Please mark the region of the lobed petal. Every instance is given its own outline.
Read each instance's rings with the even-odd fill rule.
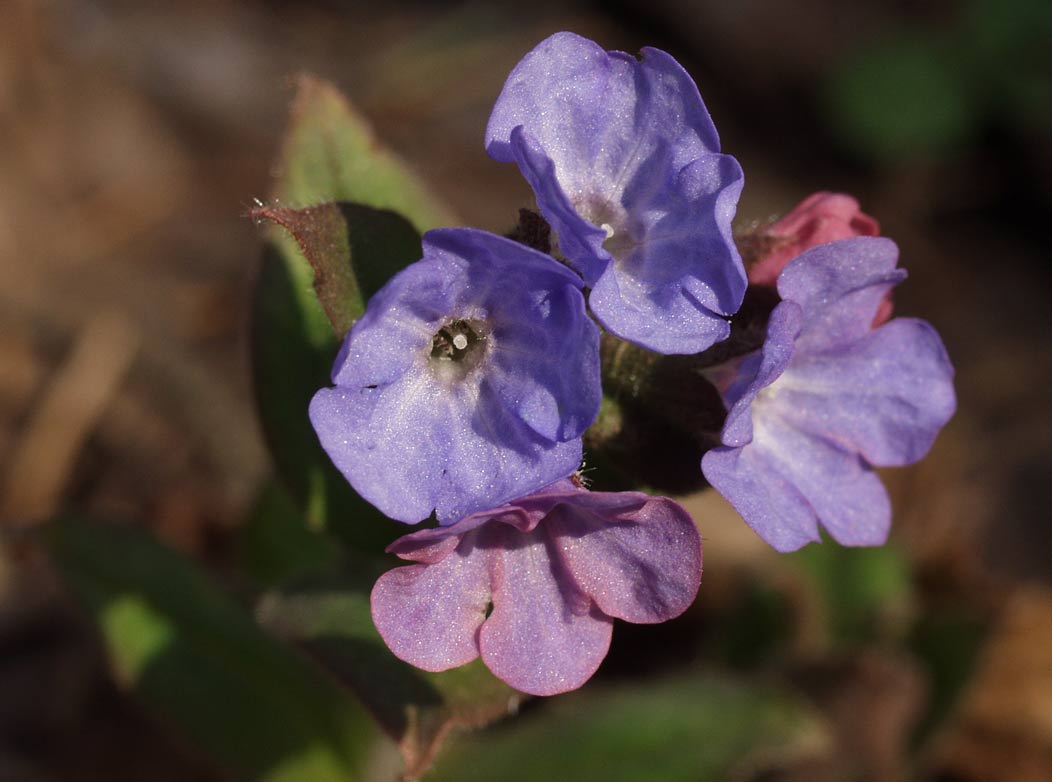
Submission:
[[[408,523],[415,523],[429,516],[439,500],[444,478],[444,468],[454,436],[452,406],[439,384],[424,371],[410,372],[394,383],[381,388],[357,388],[340,386],[318,390],[310,403],[309,416],[321,444],[335,465],[361,496],[391,518]]]
[[[694,354],[728,337],[730,327],[725,317],[737,311],[746,290],[746,274],[731,235],[731,224],[743,181],[740,166],[729,156],[713,154],[694,162],[680,171],[675,188],[630,184],[625,193],[625,203],[631,215],[640,215],[633,229],[637,234],[630,247],[621,247],[621,254],[595,283],[589,298],[591,309],[608,330],[620,337],[660,353]]]
[[[742,171],[734,159],[720,154],[717,134],[694,82],[675,60],[660,50],[644,49],[640,61],[622,52],[605,52],[595,43],[569,33],[558,33],[540,44],[519,63],[507,80],[486,129],[487,150],[495,159],[516,162],[536,193],[539,208],[558,236],[559,248],[592,289],[589,302],[598,320],[615,335],[661,353],[696,353],[727,337],[730,329],[724,318],[738,310],[746,287],[745,273],[730,228],[742,184]]]
[[[429,353],[433,336],[448,314],[463,306],[461,291],[467,284],[466,271],[463,264],[452,258],[435,258],[413,264],[393,276],[370,300],[367,310],[347,334],[334,364],[332,379],[337,386],[378,386],[394,382],[412,369],[420,357]]]
[[[491,345],[492,352],[487,378],[505,406],[539,435],[554,441],[565,441],[581,437],[597,416],[602,397],[599,349],[599,330],[587,314],[582,293],[570,286],[543,288],[510,274],[502,293],[504,300],[500,314],[494,317]]]
[[[601,398],[598,329],[587,316],[579,277],[549,257],[504,238],[472,229],[442,229],[424,235],[425,259],[397,274],[374,298],[343,346],[334,371],[337,388],[321,390],[312,401],[310,415],[323,447],[357,491],[385,514],[412,524],[434,513],[444,525],[534,491],[572,473],[580,463],[583,431],[596,419]],[[456,320],[478,322],[481,335],[475,364],[439,366],[431,354],[433,337],[440,328]]]
[[[597,670],[610,645],[613,616],[636,622],[661,622],[682,613],[696,596],[701,574],[701,539],[688,513],[673,501],[636,492],[590,493],[562,479],[536,493],[496,509],[473,515],[451,526],[419,531],[398,539],[387,550],[422,564],[392,569],[377,582],[372,595],[373,617],[382,636],[398,657],[427,670],[442,670],[471,660],[479,652],[491,672],[515,688],[536,695],[551,695],[578,688]]]
[[[891,240],[880,237],[856,237],[820,245],[804,252],[785,267],[778,280],[778,291],[783,299],[796,302],[804,310],[804,325],[797,341],[799,350],[816,351],[849,343],[868,333],[889,290],[905,278],[907,272],[895,268],[898,256],[897,246]]]
[[[537,141],[517,126],[511,133],[510,148],[515,162],[535,193],[538,207],[558,238],[559,250],[582,276],[587,285],[594,286],[610,265],[613,256],[602,246],[607,237],[605,230],[582,217],[572,203],[562,185],[554,163]]]
[[[657,197],[636,206],[633,211],[640,214],[643,227],[641,244],[653,258],[647,274],[638,276],[679,285],[697,300],[700,305],[716,313],[727,316],[734,314],[740,306],[747,286],[747,280],[742,261],[733,237],[732,224],[744,182],[744,175],[738,162],[730,155],[708,154],[679,169],[673,188],[665,187],[657,191]]]
[[[939,430],[946,424],[957,408],[952,382],[953,370],[939,336],[929,324],[915,319],[896,319],[849,345],[836,350],[798,357],[773,386],[780,416],[800,430],[835,443],[846,450],[860,453],[869,463],[879,466],[898,466],[913,463],[927,454]]]
[[[884,486],[868,464],[859,457],[820,439],[805,435],[772,414],[761,419],[754,441],[741,448],[716,448],[701,458],[706,479],[730,502],[757,534],[779,552],[788,552],[818,539],[817,524],[821,523],[839,544],[861,546],[882,545],[887,539],[891,521],[891,506]]]
[[[805,498],[790,478],[782,472],[776,462],[760,443],[752,443],[741,447],[721,447],[705,452],[701,464],[705,478],[737,511],[751,528],[766,542],[779,552],[789,552],[820,539],[816,516]]]
[[[535,432],[548,440],[562,442],[579,438],[597,416],[602,395],[600,376],[599,330],[587,315],[579,277],[551,258],[500,236],[468,229],[449,229],[427,233],[430,248],[467,259],[476,308],[486,314],[490,352],[485,370],[486,383],[510,411]]]
[[[900,465],[921,459],[956,408],[951,366],[937,334],[924,322],[904,318],[873,329],[874,316],[886,308],[886,295],[906,273],[895,268],[897,249],[888,239],[864,237],[840,240],[809,249],[784,267],[777,285],[783,300],[772,312],[763,349],[741,361],[738,378],[722,390],[729,410],[722,434],[723,447],[704,454],[701,469],[711,484],[732,503],[750,526],[778,551],[790,551],[819,538],[819,524],[843,545],[879,545],[887,539],[891,514],[888,496],[871,465]]]
[[[492,556],[492,613],[479,630],[478,643],[483,661],[496,676],[518,690],[536,695],[553,695],[578,688],[595,673],[608,651],[612,635],[612,620],[601,613],[559,565],[550,540],[541,527],[525,534],[507,525],[491,524],[486,527],[485,545]]]
[[[768,324],[766,338],[761,350],[746,357],[739,368],[739,376],[724,392],[725,402],[729,408],[721,435],[722,444],[734,447],[745,445],[753,439],[752,406],[758,394],[777,380],[790,364],[794,355],[795,341],[800,331],[803,315],[800,307],[793,302],[781,302],[772,312]]]
[[[790,551],[819,539],[818,522],[842,545],[879,545],[885,542],[890,526],[890,502],[878,477],[860,457],[822,439],[805,434],[780,419],[776,410],[754,416],[755,435],[752,442],[740,448],[719,448],[704,455],[701,466],[708,481],[729,501],[756,532],[778,551]]]
[[[891,510],[887,494],[879,478],[869,465],[856,453],[845,450],[833,443],[801,432],[773,412],[761,418],[763,430],[758,436],[766,450],[777,463],[779,470],[789,477],[807,500],[823,527],[842,545],[870,546],[884,544],[890,528]]]
[[[657,49],[643,48],[640,60],[624,52],[606,52],[596,43],[572,33],[560,32],[539,43],[511,72],[495,105],[486,129],[486,149],[493,158],[507,163],[515,159],[510,142],[512,130],[521,126],[548,155],[566,192],[579,192],[598,183],[602,195],[616,194],[642,160],[647,158],[661,139],[674,146],[673,165],[675,171],[707,152],[719,152],[718,135],[694,82],[674,58]]]
[[[593,600],[602,612],[610,616],[635,623],[658,623],[674,618],[687,609],[697,595],[702,569],[700,536],[689,514],[674,501],[633,492],[614,494],[581,494],[574,502],[558,504],[545,521],[559,557],[579,589]]]
[[[580,290],[583,284],[578,276],[548,256],[512,240],[482,230],[469,228],[445,228],[432,230],[424,234],[422,243],[428,259],[447,264],[460,266],[467,270],[465,277],[473,283],[499,289],[506,287],[509,274],[515,274],[524,280],[534,280],[533,288],[567,285]],[[482,295],[488,299],[492,295]]]
[[[508,409],[496,393],[484,382],[477,395],[471,399],[469,388],[458,392],[461,403],[450,408],[453,419],[441,462],[443,468],[439,492],[436,497],[435,512],[440,523],[449,524],[490,507],[507,502],[569,475],[579,466],[582,456],[581,438],[556,443],[539,435]]]
[[[471,662],[479,655],[476,634],[485,619],[490,600],[489,573],[490,557],[471,548],[475,533],[469,533],[459,547],[436,562],[399,567],[386,572],[378,579],[371,593],[371,612],[375,626],[387,645],[398,658],[427,671],[442,671]]]

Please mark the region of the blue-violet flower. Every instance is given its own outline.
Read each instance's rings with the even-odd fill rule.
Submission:
[[[896,318],[874,329],[871,324],[888,291],[905,277],[905,271],[896,269],[897,247],[889,239],[860,237],[824,244],[805,251],[783,269],[776,285],[782,301],[772,312],[763,348],[741,361],[737,378],[723,390],[729,412],[721,435],[723,446],[707,452],[701,461],[704,475],[762,538],[779,551],[791,551],[819,538],[819,523],[842,545],[876,545],[886,541],[891,515],[889,499],[873,467],[905,465],[921,459],[956,408],[952,368],[940,338],[926,321]]]
[[[529,497],[469,517],[452,526],[419,531],[396,540],[387,550],[418,564],[395,568],[382,575],[372,591],[372,616],[377,629],[396,656],[424,670],[440,671],[466,664],[480,656],[494,674],[518,690],[537,695],[551,695],[578,688],[597,670],[610,645],[613,617],[636,623],[659,623],[681,614],[695,598],[701,578],[701,539],[688,513],[674,501],[637,492],[591,493],[565,479]]]
[[[331,374],[336,387],[319,390],[310,404],[310,418],[326,451],[357,491],[384,513],[400,521],[416,523],[435,511],[440,523],[452,523],[476,511],[495,506],[566,477],[578,467],[582,453],[581,435],[597,415],[601,395],[597,328],[587,316],[579,277],[549,257],[484,230],[437,229],[423,236],[423,259],[401,271],[373,296],[364,315],[349,332]]]
[[[719,153],[718,135],[693,80],[671,56],[654,48],[643,48],[640,61],[624,52],[607,52],[588,39],[563,31],[543,41],[513,69],[496,103],[486,131],[487,153],[500,162],[516,162],[535,192],[539,208],[558,236],[559,249],[590,286],[589,304],[597,319],[615,335],[661,353],[696,353],[729,336],[725,318],[739,309],[746,286],[745,272],[730,229],[743,182],[742,170],[734,158]]]

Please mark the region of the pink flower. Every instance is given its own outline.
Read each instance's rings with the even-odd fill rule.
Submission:
[[[614,617],[635,623],[659,623],[680,615],[695,598],[701,578],[701,538],[689,514],[674,501],[637,492],[591,493],[564,479],[533,495],[491,511],[475,514],[451,526],[425,530],[397,539],[387,550],[418,564],[392,569],[378,579],[371,597],[373,622],[391,650],[401,659],[427,671],[442,671],[466,664],[480,655],[491,671],[514,688],[535,695],[553,695],[578,688],[594,674],[609,649]]]

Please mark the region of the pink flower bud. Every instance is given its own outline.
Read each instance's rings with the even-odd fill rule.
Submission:
[[[768,240],[766,252],[758,257],[747,269],[749,284],[774,286],[784,266],[804,251],[823,243],[860,236],[878,236],[880,232],[878,220],[860,211],[859,202],[853,196],[822,191],[809,196],[784,217],[759,232],[762,237]],[[873,323],[874,328],[887,321],[892,315],[891,291],[879,307]]]
[[[879,225],[877,221],[860,210],[858,201],[851,196],[827,192],[818,192],[808,197],[781,219],[759,232],[764,236],[772,240],[768,253],[757,259],[748,270],[749,284],[774,286],[781,271],[788,262],[804,251],[820,244],[851,237],[879,235]]]

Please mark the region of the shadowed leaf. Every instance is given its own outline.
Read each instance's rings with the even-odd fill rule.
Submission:
[[[402,532],[402,526],[385,518],[352,490],[322,449],[306,415],[310,399],[319,388],[327,385],[341,334],[361,312],[369,296],[397,270],[420,258],[419,231],[456,221],[397,158],[378,144],[366,122],[333,87],[308,75],[300,78],[289,127],[278,163],[273,202],[255,215],[284,224],[288,230],[275,227],[269,234],[255,296],[253,316],[253,374],[263,428],[279,474],[310,526],[328,530],[348,544],[367,551],[378,551]],[[315,284],[322,289],[321,300],[315,293]]]
[[[351,782],[359,778],[375,734],[367,712],[314,665],[270,637],[192,563],[136,529],[65,519],[52,526],[51,548],[68,586],[93,614],[117,679],[234,774],[232,778],[286,782]]]
[[[238,538],[238,558],[241,569],[259,585],[272,586],[306,573],[327,570],[340,558],[340,548],[327,534],[310,530],[304,522],[301,514],[293,499],[281,485],[272,481],[261,490],[247,518],[240,528]]]
[[[290,233],[313,272],[313,285],[316,296],[336,335],[341,339],[364,310],[368,299],[395,273],[420,258],[421,253],[420,236],[409,222],[397,213],[356,204],[330,202],[300,210],[267,205],[250,211],[249,216],[257,220],[266,220],[278,224]]]
[[[811,581],[821,602],[831,639],[836,643],[850,645],[903,633],[911,608],[913,593],[909,570],[901,552],[892,544],[876,547],[846,547],[826,539],[819,545],[810,545],[786,556],[786,560],[801,568]]]
[[[326,316],[311,289],[311,269],[305,262],[290,263],[273,244],[265,250],[253,312],[253,369],[256,396],[265,435],[279,476],[289,491],[302,518],[312,529],[327,530],[346,544],[368,551],[380,551],[404,531],[404,525],[391,521],[355,493],[324,452],[306,414],[311,398],[318,389],[328,384],[332,363],[339,345]]]
[[[445,737],[455,728],[477,728],[514,711],[524,696],[493,677],[479,659],[464,667],[437,674],[424,672],[399,660],[389,651],[372,624],[369,605],[369,590],[382,569],[360,564],[339,575],[312,576],[279,591],[270,592],[261,602],[257,614],[262,623],[280,636],[301,643],[305,649],[361,698],[385,730],[399,742],[409,776],[417,775],[427,769]]]
[[[441,757],[429,780],[436,782],[534,782],[538,780],[574,780],[578,782],[714,782],[733,779],[767,779],[788,766],[825,752],[829,741],[824,726],[808,707],[786,694],[765,687],[747,686],[724,677],[686,677],[659,682],[603,689],[595,686],[545,703],[543,708],[517,720],[514,732],[497,728],[459,740]]]

